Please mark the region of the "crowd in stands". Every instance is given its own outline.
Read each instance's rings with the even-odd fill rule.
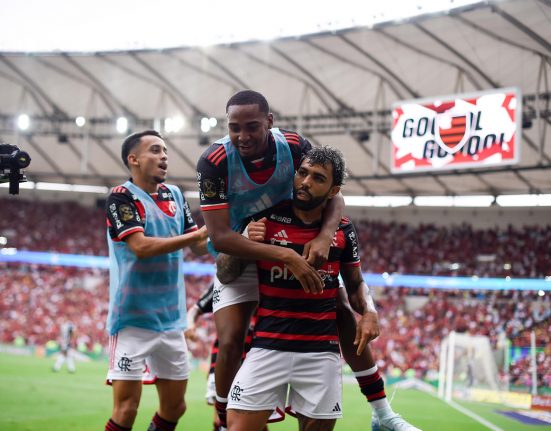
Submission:
[[[96,208],[84,206],[76,202],[50,202],[2,199],[0,198],[1,215],[0,220],[0,235],[7,238],[7,247],[33,251],[46,251],[75,254],[99,255],[104,256],[108,254],[106,239],[106,219],[104,211]]]
[[[367,272],[384,273],[448,275],[490,277],[516,277],[539,278],[551,275],[551,225],[517,228],[510,226],[505,229],[476,229],[467,224],[443,227],[430,224],[412,225],[371,221],[355,221],[362,250],[362,269]],[[106,224],[104,210],[100,208],[85,207],[73,202],[46,202],[0,199],[2,214],[0,221],[0,236],[8,237],[8,246],[24,250],[54,251],[63,253],[107,255],[107,249],[105,229]],[[203,224],[200,213],[194,213],[199,226]],[[205,262],[212,262],[209,256],[196,259]]]
[[[549,294],[539,298],[536,292],[506,291],[456,291],[431,289],[377,288],[375,294],[382,331],[372,345],[380,368],[387,373],[409,372],[419,377],[427,377],[438,370],[440,342],[452,330],[488,336],[495,348],[502,333],[516,346],[530,346],[529,333],[534,328],[538,347],[545,350],[538,354],[538,383],[549,386],[551,382],[551,307]],[[551,276],[551,226],[541,227],[476,230],[466,225],[445,228],[432,225],[409,226],[401,224],[362,221],[355,223],[363,250],[362,263],[364,271],[416,274],[540,277]],[[58,338],[60,325],[68,319],[76,323],[78,342],[90,348],[96,343],[106,346],[105,322],[108,304],[108,274],[105,270],[9,263],[0,263],[0,343],[11,343],[17,338],[24,339],[27,345],[41,345]],[[7,238],[6,247],[28,250],[97,255],[107,255],[104,210],[80,206],[76,203],[44,203],[0,199],[2,214],[0,221],[0,235]],[[213,334],[212,319],[201,319],[199,334],[203,341],[190,346],[194,356],[204,358],[208,356]],[[186,276],[189,308],[211,281],[209,276]],[[528,359],[520,358],[511,367],[510,380],[512,384],[526,384],[531,378]]]
[[[108,337],[105,327],[107,317],[109,297],[109,279],[107,271],[96,269],[80,269],[68,267],[6,263],[0,263],[0,343],[11,343],[18,338],[24,339],[26,345],[43,346],[50,341],[57,341],[60,336],[60,327],[67,321],[73,322],[76,328],[76,344],[85,346],[87,350],[91,350],[96,342],[107,347]],[[210,277],[185,276],[185,281],[188,292],[187,299],[188,309],[196,302],[203,289],[210,283]],[[198,357],[206,357],[209,353],[210,343],[196,343],[194,354]],[[213,337],[209,321],[205,320],[200,325],[206,329],[201,332]]]
[[[431,224],[415,226],[404,224],[363,221],[355,223],[363,253],[363,269],[368,272],[381,273],[420,274],[492,277],[516,277],[537,278],[551,275],[551,225],[517,228],[510,226],[506,229],[476,229],[469,225],[451,226],[441,227]]]

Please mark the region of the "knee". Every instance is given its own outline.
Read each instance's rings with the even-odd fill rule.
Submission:
[[[239,344],[231,343],[224,344],[220,343],[219,348],[217,359],[217,363],[228,362],[234,362],[238,363],[242,357],[243,351],[243,344]]]
[[[172,401],[168,403],[166,401],[161,404],[158,411],[159,416],[163,419],[167,421],[174,422],[178,422],[179,420],[184,414],[187,408],[186,402],[182,400],[177,402]]]
[[[227,331],[223,334],[219,334],[218,345],[219,351],[218,355],[220,356],[220,354],[232,355],[236,354],[241,355],[242,351],[243,351],[246,333],[239,328],[235,330]]]
[[[182,400],[182,401],[175,406],[174,406],[173,410],[175,417],[176,415],[178,419],[182,417],[187,409],[187,405],[186,405],[185,401]]]
[[[137,414],[138,406],[138,402],[129,399],[118,403],[114,406],[113,417],[116,423],[123,424],[132,424],[134,421]]]

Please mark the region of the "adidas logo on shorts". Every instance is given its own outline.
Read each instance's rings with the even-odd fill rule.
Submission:
[[[341,409],[339,403],[337,402],[333,410],[331,411],[334,412],[341,412]]]

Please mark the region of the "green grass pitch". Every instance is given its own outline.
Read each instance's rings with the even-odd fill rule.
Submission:
[[[0,431],[95,431],[102,430],[111,412],[111,389],[104,384],[107,363],[77,363],[77,374],[69,375],[64,368],[59,374],[51,371],[54,359],[0,355]],[[393,403],[393,408],[424,431],[481,431],[487,428],[432,396],[415,390],[397,390]],[[191,376],[186,397],[188,410],[178,426],[178,430],[201,431],[211,431],[212,409],[204,403],[205,375],[195,370]],[[343,418],[337,422],[336,430],[370,430],[370,420],[371,410],[355,384],[345,384]],[[545,427],[523,425],[493,412],[498,406],[462,403],[466,407],[505,431],[540,431]],[[133,430],[146,430],[157,405],[155,387],[145,387],[137,419]],[[276,431],[298,430],[296,420],[288,416],[284,422],[271,425],[269,430]],[[387,387],[387,395],[394,391]]]

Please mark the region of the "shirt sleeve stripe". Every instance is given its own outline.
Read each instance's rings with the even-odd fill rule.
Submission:
[[[229,203],[224,203],[220,204],[200,205],[202,211],[218,210],[223,209],[228,209],[229,207]]]
[[[144,231],[143,227],[132,227],[120,233],[119,232],[118,238],[122,240],[124,238],[132,233],[139,232],[139,231],[144,232]]]

